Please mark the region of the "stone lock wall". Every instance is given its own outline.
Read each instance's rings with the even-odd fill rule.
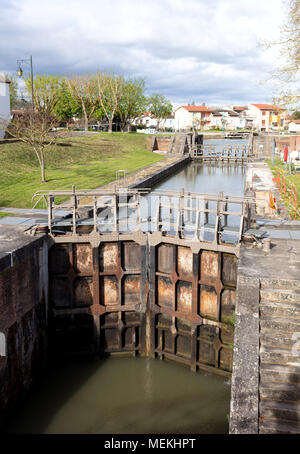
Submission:
[[[44,237],[32,241],[28,244],[9,254],[1,257],[0,262],[0,330],[2,337],[2,346],[0,358],[0,424],[8,412],[12,410],[17,402],[27,393],[46,360],[47,338],[46,330],[47,316],[48,281],[48,240]]]

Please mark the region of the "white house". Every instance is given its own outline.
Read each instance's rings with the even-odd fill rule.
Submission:
[[[151,112],[146,112],[136,118],[135,117],[134,121],[131,123],[135,125],[146,126],[147,128],[152,127],[156,128],[157,124],[157,120]]]
[[[212,110],[204,106],[196,106],[188,105],[186,106],[182,106],[178,107],[175,111],[175,127],[176,131],[185,130],[189,130],[193,128],[200,129],[206,129],[210,126]]]
[[[290,133],[295,133],[300,132],[300,120],[294,120],[290,121],[290,122],[288,126],[288,129]]]
[[[171,113],[166,119],[161,122],[161,127],[164,129],[172,129],[174,132],[175,128],[175,117],[174,113]]]
[[[9,119],[11,114],[10,109],[10,99],[9,86],[10,82],[7,79],[4,73],[0,73],[0,123],[4,120],[8,120]],[[0,139],[4,137],[4,130],[0,128]]]
[[[230,108],[224,108],[214,109],[212,113],[211,121],[210,126],[213,127],[217,127],[221,129],[231,130],[235,130],[240,129],[245,127],[245,118],[241,117],[239,113],[235,111]]]
[[[139,126],[140,125],[146,126],[148,128],[152,128],[156,129],[159,122],[159,128],[162,129],[166,128],[174,130],[175,128],[175,121],[174,114],[172,113],[165,119],[160,121],[150,112],[146,112],[139,116],[140,117],[135,118],[132,124]]]
[[[273,130],[278,131],[280,127],[283,127],[283,122],[284,120],[283,115],[284,109],[273,105],[265,104],[250,104],[248,108],[247,114],[250,119],[252,119],[253,124],[253,128],[259,131],[271,132]]]

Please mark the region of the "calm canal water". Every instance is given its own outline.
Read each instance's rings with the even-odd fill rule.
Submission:
[[[158,190],[181,190],[182,188],[186,191],[210,194],[216,194],[222,191],[227,195],[242,196],[244,193],[244,187],[246,167],[240,164],[207,163],[203,164],[199,162],[190,162],[187,166],[153,188],[154,191]],[[216,145],[216,151],[221,152],[224,146],[246,146],[249,141],[240,139],[238,140],[232,139],[216,140],[205,140],[203,145]]]
[[[144,434],[192,433],[207,434],[228,433],[228,420],[230,397],[230,382],[222,377],[202,372],[193,373],[183,366],[163,361],[145,358],[111,358],[100,360],[75,362],[54,367],[49,373],[41,385],[36,388],[8,428],[8,433],[37,433],[54,434],[58,433],[87,434]]]
[[[154,191],[165,190],[181,190],[182,188],[186,191],[210,194],[216,194],[222,191],[227,195],[242,196],[244,193],[244,186],[246,169],[245,166],[234,164],[229,164],[229,165],[218,163],[204,164],[196,162],[192,162],[166,180],[155,186]]]

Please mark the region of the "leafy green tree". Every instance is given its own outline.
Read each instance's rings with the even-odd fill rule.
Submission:
[[[292,115],[292,119],[295,120],[300,120],[300,111],[295,111]]]
[[[121,127],[121,132],[124,132],[126,125],[129,125],[130,121],[136,117],[139,113],[145,110],[146,106],[146,98],[144,94],[145,88],[145,80],[140,78],[135,79],[133,78],[129,78],[127,79],[121,78],[121,84],[118,102],[118,106],[117,113],[120,119]]]
[[[60,83],[61,87],[60,97],[59,97],[58,101],[55,106],[53,112],[57,117],[60,121],[64,122],[68,121],[75,116],[83,116],[81,103],[79,102],[78,98],[72,96],[69,90],[65,79],[61,79]]]
[[[42,75],[36,74],[33,81],[33,91],[34,107],[37,112],[44,114],[48,116],[53,113],[55,108],[59,101],[61,94],[62,90],[59,76],[56,76],[44,74]],[[29,97],[31,94],[31,77],[29,76],[26,78],[24,78],[26,89]]]
[[[157,128],[159,131],[160,125],[160,123],[168,117],[171,113],[173,108],[171,103],[167,98],[160,94],[152,94],[148,99],[148,108],[151,112],[157,119]]]

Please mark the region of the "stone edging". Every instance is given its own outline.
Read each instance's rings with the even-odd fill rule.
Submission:
[[[190,162],[190,156],[182,158],[169,166],[163,168],[158,170],[154,174],[150,175],[143,179],[134,183],[128,187],[129,189],[146,188],[150,188],[152,187],[171,174],[172,174],[184,166],[189,162]]]
[[[259,388],[259,314],[260,282],[258,278],[243,275],[243,271],[238,267],[237,293],[236,300],[234,346],[232,378],[230,412],[230,426],[229,433],[234,434],[258,434],[258,428]]]

